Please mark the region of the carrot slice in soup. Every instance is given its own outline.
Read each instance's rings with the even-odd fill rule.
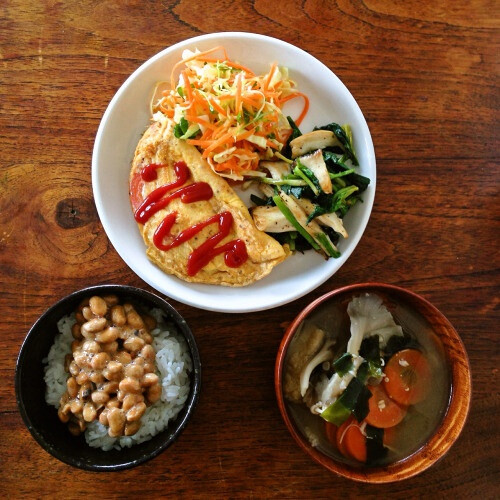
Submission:
[[[344,445],[347,452],[351,457],[360,462],[366,463],[367,458],[367,452],[366,437],[361,431],[360,427],[356,421],[353,421],[346,429],[344,435]]]
[[[337,448],[342,455],[347,458],[352,458],[348,453],[345,446],[344,435],[345,431],[348,426],[353,420],[352,416],[344,422],[341,426],[337,428],[336,434],[335,441]]]
[[[375,427],[382,428],[387,428],[392,427],[400,423],[406,415],[406,407],[400,405],[391,399],[385,391],[381,383],[379,386],[366,386],[372,392],[372,397],[368,400],[369,412],[365,420],[369,424]]]
[[[335,444],[342,455],[347,458],[351,458],[361,462],[366,462],[367,456],[366,438],[362,432],[361,432],[359,423],[352,416],[337,428],[331,423],[332,428],[336,428]],[[327,436],[329,431],[327,429]]]
[[[423,400],[427,395],[430,387],[431,379],[431,372],[429,364],[426,358],[420,351],[413,349],[405,349],[393,355],[388,362],[384,370],[386,376],[383,383],[387,394],[394,400],[400,404],[405,405],[415,404]]]

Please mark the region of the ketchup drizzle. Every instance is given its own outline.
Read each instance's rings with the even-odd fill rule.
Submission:
[[[156,170],[164,166],[163,164],[156,164],[152,163],[154,164],[149,164],[144,166],[141,170],[140,174],[143,180],[149,182],[157,179],[157,174]]]
[[[181,197],[185,193],[185,189],[191,186],[196,186],[198,183],[193,184],[185,188],[181,188],[167,196],[165,194],[173,189],[183,185],[188,180],[190,172],[184,162],[177,162],[174,166],[174,170],[176,174],[176,180],[168,184],[159,187],[151,192],[143,201],[135,211],[135,217],[136,221],[144,224],[148,220],[157,212],[166,206],[173,198]],[[141,177],[145,180],[157,177],[156,169],[162,165],[153,164],[147,165],[141,170]],[[198,199],[209,199],[213,194],[210,186],[205,185],[204,197]],[[195,198],[191,201],[197,201]],[[208,186],[208,190],[205,188]]]
[[[216,246],[229,234],[233,221],[231,212],[225,211],[183,230],[176,236],[172,238],[170,232],[177,218],[177,212],[170,212],[159,224],[153,236],[153,243],[159,250],[168,251],[191,239],[206,227],[214,223],[218,223],[218,232],[206,240],[189,255],[187,265],[187,272],[189,276],[194,276],[214,258],[218,255],[224,253],[224,259],[226,266],[234,268],[239,267],[247,260],[248,256],[245,243],[239,239],[233,240],[221,246]],[[134,215],[137,222],[144,224],[156,213],[169,204],[172,199],[179,198],[184,203],[190,203],[203,200],[208,200],[214,195],[210,185],[204,182],[197,182],[181,187],[188,179],[190,175],[190,170],[184,162],[176,162],[173,167],[176,174],[176,180],[168,184],[158,187],[145,198],[136,210]],[[144,181],[149,182],[157,179],[157,169],[166,166],[161,164],[148,164],[141,169],[140,175]],[[169,239],[168,243],[163,241]]]

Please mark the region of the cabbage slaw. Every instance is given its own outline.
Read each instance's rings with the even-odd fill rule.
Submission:
[[[292,132],[292,127],[282,111],[283,105],[291,99],[302,98],[304,102],[303,109],[295,121],[299,126],[309,109],[309,98],[296,89],[296,84],[289,77],[287,69],[272,63],[268,72],[258,76],[251,70],[231,60],[222,45],[206,51],[184,51],[181,60],[172,69],[169,90],[163,90],[160,97],[152,105],[153,114],[159,112],[174,121],[176,137],[183,139],[188,143],[199,148],[203,156],[217,174],[236,180],[267,175],[259,170],[259,161],[281,157],[281,152]]]

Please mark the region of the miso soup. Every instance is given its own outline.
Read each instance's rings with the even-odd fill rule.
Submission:
[[[376,460],[370,462],[355,460],[352,455],[342,450],[342,442],[332,440],[331,428],[321,415],[311,413],[310,404],[287,401],[287,406],[296,426],[308,441],[324,454],[352,465],[386,465],[407,457],[424,445],[440,423],[445,413],[450,395],[450,373],[441,343],[426,320],[408,304],[403,302],[394,302],[388,294],[377,291],[370,294],[381,298],[384,306],[391,314],[396,324],[401,327],[405,337],[411,339],[411,346],[420,352],[427,361],[430,373],[429,386],[422,400],[408,405],[397,402],[404,410],[404,415],[399,423],[383,429],[380,439],[383,440],[384,453]],[[339,358],[346,350],[350,337],[351,320],[347,312],[349,301],[361,294],[354,294],[348,297],[334,296],[314,310],[297,331],[288,348],[284,366],[284,377],[289,366],[290,358],[303,341],[302,335],[309,335],[316,329],[322,330],[329,341],[335,341],[332,351],[334,360]],[[365,434],[364,421],[356,423]],[[319,370],[325,369],[324,364],[314,369]],[[384,380],[379,383],[384,387]],[[386,366],[381,366],[382,372]],[[337,432],[341,426],[336,426]]]

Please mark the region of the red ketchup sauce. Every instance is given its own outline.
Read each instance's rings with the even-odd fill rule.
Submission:
[[[192,251],[188,258],[187,267],[188,276],[194,276],[214,258],[220,254],[224,254],[224,262],[229,267],[236,268],[240,266],[247,260],[248,256],[245,243],[239,239],[233,240],[221,246],[217,246],[230,232],[233,221],[232,213],[226,211],[215,215],[205,220],[183,230],[177,236],[172,237],[170,232],[177,218],[177,212],[170,212],[158,226],[153,237],[153,243],[159,250],[168,251],[191,239],[206,227],[212,224],[218,224],[218,232]],[[180,161],[174,164],[176,179],[172,182],[159,187],[152,191],[137,207],[134,214],[136,221],[143,224],[149,220],[155,213],[164,208],[174,199],[178,198],[184,203],[192,203],[197,201],[208,200],[214,195],[209,183],[197,182],[183,186],[190,177],[190,170],[184,162]],[[149,182],[157,179],[157,169],[166,166],[161,164],[148,164],[141,169],[140,176],[143,181]]]

